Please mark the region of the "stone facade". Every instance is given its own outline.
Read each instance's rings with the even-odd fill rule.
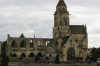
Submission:
[[[23,33],[20,37],[16,38],[17,37],[10,37],[9,33],[8,35],[7,42],[7,55],[11,57],[28,57],[26,58],[37,56],[35,55],[41,54],[46,57],[47,55],[48,57],[52,56],[52,58],[55,58],[57,53],[59,54],[60,61],[69,61],[74,59],[74,57],[82,57],[84,62],[85,60],[88,52],[88,38],[87,29],[86,25],[70,25],[69,19],[69,15],[70,15],[68,11],[67,12],[67,7],[64,1],[63,0],[59,0],[57,7],[56,5],[56,10],[54,14],[54,23],[53,34],[53,38],[28,38],[24,37]]]

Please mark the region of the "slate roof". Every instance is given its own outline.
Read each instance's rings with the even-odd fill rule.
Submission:
[[[59,0],[58,4],[56,5],[59,6],[66,6],[65,2],[63,1],[65,0]]]
[[[85,34],[85,30],[84,25],[70,25],[70,29],[72,34]]]

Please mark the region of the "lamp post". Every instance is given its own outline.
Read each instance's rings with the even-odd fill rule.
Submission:
[[[73,53],[74,61],[74,66],[75,66],[75,49],[74,51],[74,55]],[[73,44],[73,48],[74,50],[74,46]]]

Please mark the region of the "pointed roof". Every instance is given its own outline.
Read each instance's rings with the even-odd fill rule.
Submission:
[[[59,0],[58,4],[56,5],[59,6],[66,6],[65,2],[63,1],[65,0]]]
[[[35,39],[35,35],[34,33],[34,37]]]
[[[70,25],[71,33],[74,34],[85,34],[85,30],[84,25]]]

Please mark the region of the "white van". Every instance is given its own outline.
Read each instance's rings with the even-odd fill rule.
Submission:
[[[97,58],[97,66],[100,65],[100,58]]]

